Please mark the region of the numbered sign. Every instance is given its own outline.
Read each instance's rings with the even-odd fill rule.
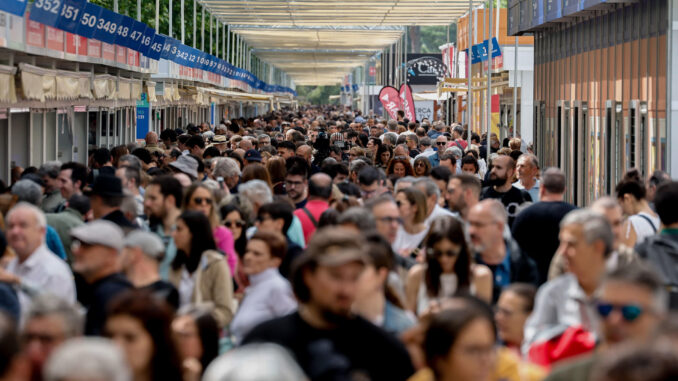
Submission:
[[[119,33],[119,29],[123,20],[123,16],[107,9],[101,7],[101,12],[96,21],[93,38],[109,44],[116,44]]]
[[[29,16],[30,20],[38,22],[52,27],[56,27],[60,15],[62,4],[62,0],[36,0],[32,5]]]
[[[136,51],[141,51],[140,47],[142,42],[142,39],[146,30],[147,26],[143,23],[136,20],[132,20],[132,26],[128,37],[129,43],[127,47]]]
[[[116,44],[125,47],[129,47],[134,44],[130,37],[132,30],[133,24],[135,20],[125,15],[121,15],[120,23],[117,28],[116,33]]]
[[[0,3],[0,11],[7,12],[18,16],[23,17],[24,15],[27,4],[27,0],[2,0]]]
[[[84,8],[82,9],[81,14],[80,21],[76,33],[81,36],[88,38],[93,38],[95,33],[98,20],[100,15],[103,8],[94,4],[90,3],[86,3]]]
[[[63,4],[59,16],[56,27],[70,33],[76,33],[79,25],[82,14],[82,10],[85,8],[86,0],[63,0]]]
[[[163,46],[164,48],[166,37],[160,34],[154,34],[153,39],[146,53],[142,53],[150,59],[159,60],[163,51]]]

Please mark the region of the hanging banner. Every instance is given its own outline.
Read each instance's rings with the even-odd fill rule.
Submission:
[[[136,101],[136,139],[145,139],[146,135],[149,131],[150,110],[146,92],[141,94],[141,100]]]
[[[399,95],[398,90],[393,87],[389,86],[384,86],[380,91],[379,95],[379,99],[384,108],[392,119],[397,119],[397,112],[400,108],[400,99]]]
[[[446,76],[452,78],[456,72],[454,65],[454,59],[456,50],[454,44],[450,43],[441,46],[442,60],[447,69]]]
[[[28,0],[2,0],[0,3],[0,11],[4,11],[15,15],[23,17],[27,4]]]
[[[85,8],[86,0],[63,0],[63,4],[61,10],[59,19],[57,21],[56,27],[70,33],[76,33],[82,16],[81,11]]]
[[[412,91],[409,85],[403,84],[400,89],[399,96],[401,103],[401,107],[405,113],[405,117],[410,121],[416,121],[416,112],[415,105],[412,94]]]
[[[30,11],[29,18],[31,21],[35,21],[52,27],[56,27],[59,17],[59,13],[61,10],[61,2],[58,0],[55,1],[51,0],[36,0],[33,4]]]

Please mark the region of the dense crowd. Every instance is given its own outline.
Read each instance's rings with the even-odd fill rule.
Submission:
[[[308,108],[273,112],[255,119],[238,119],[147,134],[144,142],[91,150],[87,164],[47,162],[36,168],[13,167],[10,185],[0,184],[0,380],[96,381],[291,380],[469,380],[678,380],[678,320],[670,314],[678,305],[678,183],[659,170],[644,180],[637,169],[629,169],[613,193],[581,209],[565,201],[567,178],[559,168],[541,168],[533,147],[516,137],[500,141],[496,135],[468,135],[465,126],[434,121],[387,120],[336,108]]]

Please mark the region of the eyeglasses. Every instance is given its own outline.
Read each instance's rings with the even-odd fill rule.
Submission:
[[[627,305],[614,305],[609,303],[599,302],[596,307],[599,315],[604,318],[606,318],[611,314],[613,310],[620,310],[623,318],[626,322],[631,322],[633,321],[643,314],[644,310],[641,306],[631,304]]]
[[[395,222],[399,225],[401,225],[404,223],[403,222],[402,218],[398,217],[384,216],[386,217],[377,218],[377,221],[384,223],[391,224]]]
[[[421,162],[415,163],[415,167],[420,167],[418,166],[424,167],[426,166],[424,162],[420,161]]]
[[[396,156],[392,159],[397,160],[407,160],[409,159],[405,156],[404,156],[398,155],[400,156]]]
[[[192,199],[192,202],[199,205],[204,203],[209,205],[211,204],[213,200],[210,198],[196,197]]]
[[[291,187],[295,187],[300,186],[304,184],[303,182],[295,181],[287,181],[286,179],[285,184],[286,186]]]
[[[460,254],[461,250],[461,248],[452,249],[443,251],[441,250],[435,250],[432,248],[428,248],[426,253],[430,256],[437,258],[444,256],[452,258],[456,257]]]
[[[447,142],[436,142],[436,145],[441,146],[443,146],[447,144]]]
[[[235,227],[240,228],[242,228],[245,224],[245,222],[241,220],[237,220],[239,221],[224,221],[224,225],[228,228],[230,229]]]

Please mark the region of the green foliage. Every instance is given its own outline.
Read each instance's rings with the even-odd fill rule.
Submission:
[[[447,30],[447,26],[424,26],[420,27],[419,35],[420,37],[420,45],[419,50],[415,53],[440,53],[439,46],[443,45],[448,42],[456,42],[456,31],[457,27],[455,23],[449,26],[449,37],[446,36]]]
[[[330,104],[329,96],[334,95],[340,95],[340,85],[335,85],[333,86],[297,86],[296,89],[298,96],[299,101],[302,103],[309,103],[315,105],[325,105]]]

